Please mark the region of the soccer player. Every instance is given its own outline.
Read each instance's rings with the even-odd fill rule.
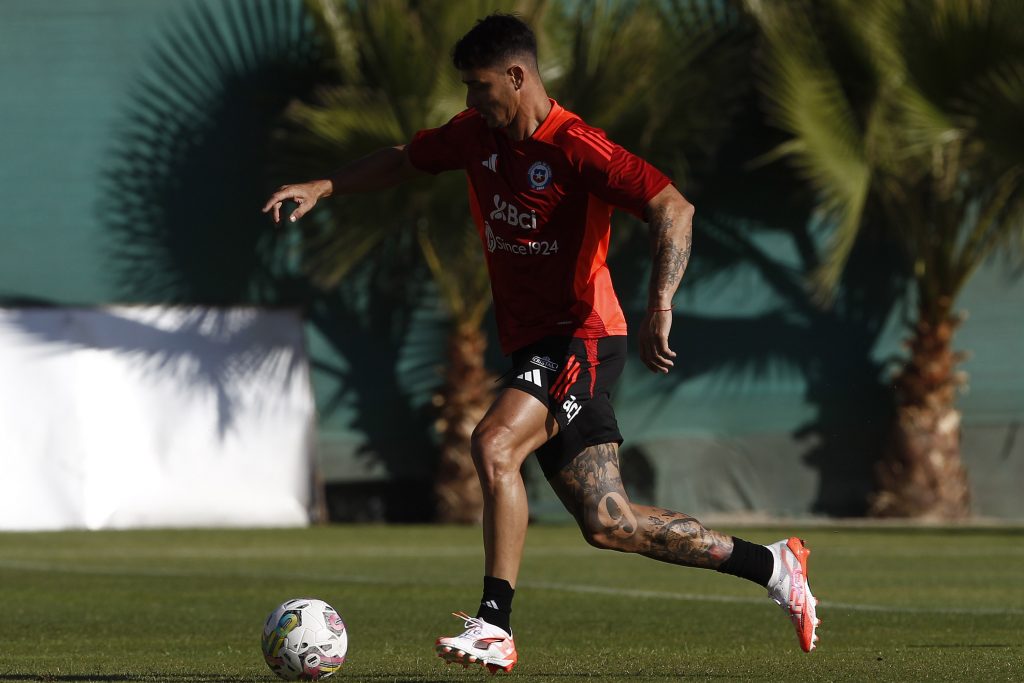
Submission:
[[[467,89],[466,109],[439,128],[419,131],[408,144],[384,148],[343,167],[328,178],[280,187],[262,208],[278,223],[284,200],[298,203],[289,220],[297,221],[325,197],[385,188],[422,174],[461,170],[468,176],[470,205],[489,271],[501,346],[514,365],[509,380],[472,434],[472,454],[484,494],[483,534],[485,559],[482,599],[475,617],[460,612],[465,632],[436,640],[436,653],[445,660],[510,671],[518,660],[509,619],[528,522],[527,498],[519,469],[534,451],[548,480],[590,544],[684,566],[712,569],[759,583],[790,616],[804,652],[814,649],[817,604],[807,583],[808,548],[795,536],[765,547],[708,529],[687,514],[631,503],[621,481],[617,447],[622,443],[610,400],[610,387],[623,371],[627,326],[613,287],[606,261],[613,208],[626,210],[649,223],[653,265],[646,313],[635,337],[641,359],[652,372],[669,373],[676,355],[669,347],[673,297],[690,257],[693,207],[661,172],[549,98],[539,75],[535,37],[530,28],[514,15],[494,14],[480,20],[454,47],[453,60]]]

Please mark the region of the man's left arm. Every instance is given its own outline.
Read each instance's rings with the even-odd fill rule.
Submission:
[[[680,283],[690,258],[692,238],[692,223],[694,208],[673,185],[668,185],[649,201],[644,210],[644,217],[649,227],[653,262],[649,290],[647,310],[638,333],[638,342],[641,359],[652,372],[667,373],[673,366],[673,359],[676,355],[669,346],[668,340],[673,318],[672,299]]]

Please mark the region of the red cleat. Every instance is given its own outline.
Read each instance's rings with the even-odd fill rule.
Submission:
[[[471,617],[459,611],[453,615],[464,620],[465,631],[458,636],[438,638],[435,644],[436,654],[448,663],[457,662],[466,666],[470,664],[479,664],[487,669],[493,674],[500,670],[510,673],[517,662],[517,654],[513,637],[502,629],[479,618]]]
[[[796,630],[801,648],[805,652],[810,652],[815,649],[818,638],[815,632],[820,622],[816,615],[817,600],[812,594],[808,583],[807,562],[810,552],[801,538],[792,537],[767,546],[776,560],[776,567],[768,586],[769,596],[785,610]]]

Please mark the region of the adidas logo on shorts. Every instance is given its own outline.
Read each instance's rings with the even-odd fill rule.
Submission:
[[[516,378],[522,380],[532,383],[539,387],[543,387],[541,380],[540,371],[536,369],[532,369],[518,375]]]

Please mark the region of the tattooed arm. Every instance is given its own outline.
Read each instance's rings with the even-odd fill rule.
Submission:
[[[690,257],[694,208],[671,184],[651,200],[645,209],[645,218],[650,228],[652,257],[653,261],[649,290],[647,311],[638,334],[639,351],[644,364],[653,372],[666,373],[671,369],[675,355],[667,343],[672,322],[672,298],[680,283]]]

